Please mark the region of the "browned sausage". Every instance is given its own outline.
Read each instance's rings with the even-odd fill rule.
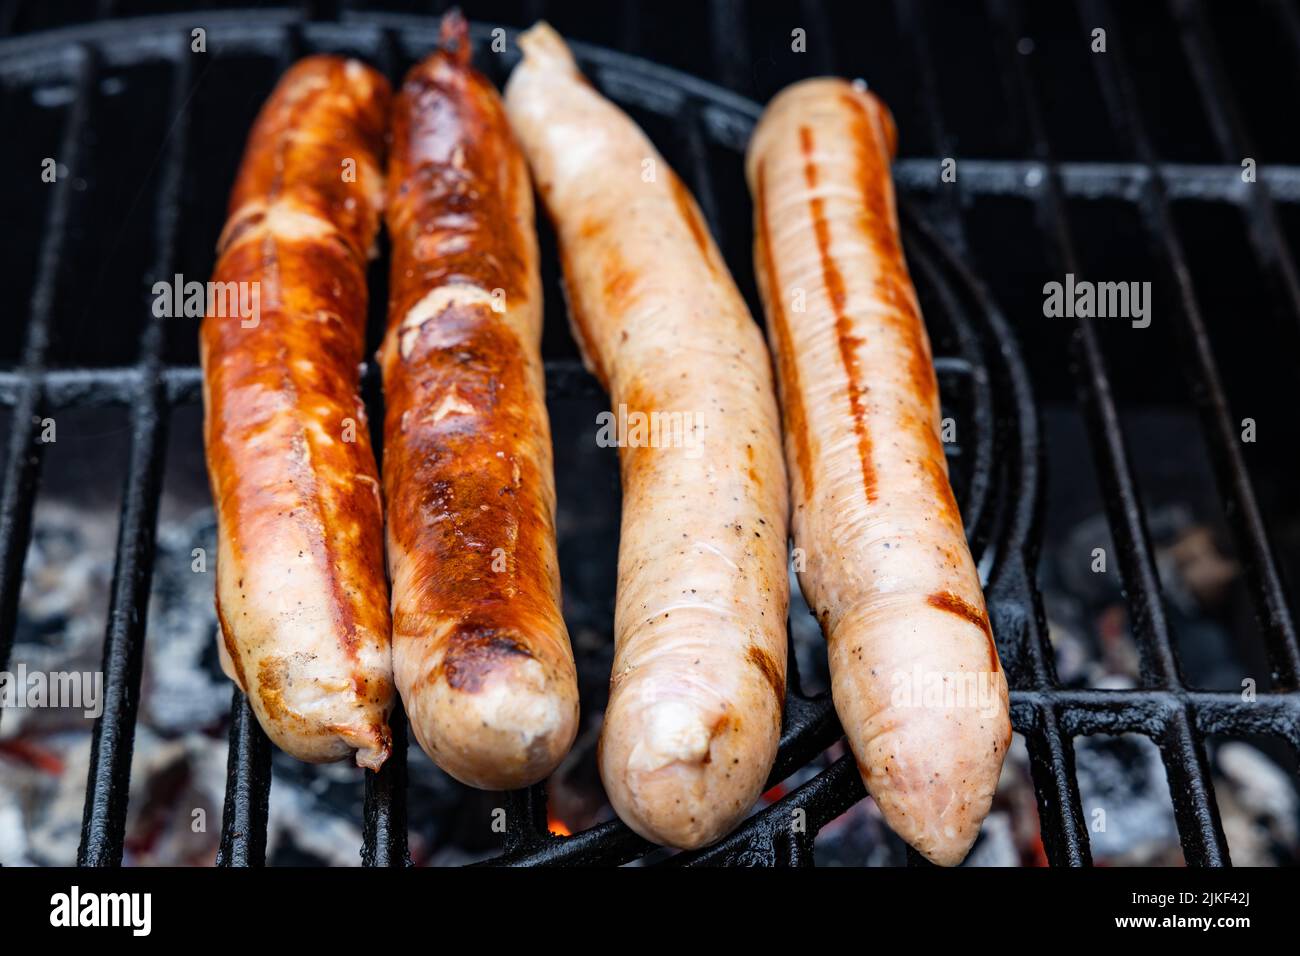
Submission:
[[[391,91],[383,77],[357,61],[316,55],[288,70],[256,120],[232,196],[213,280],[256,290],[260,314],[227,316],[211,309],[201,328],[207,458],[218,523],[217,597],[223,667],[244,690],[263,728],[281,748],[305,761],[335,761],[355,751],[358,765],[377,769],[389,755],[388,715],[393,699],[387,590],[382,561],[382,511],[376,468],[358,385],[367,310],[366,261],[377,231],[383,200],[382,152]]]
[[[465,22],[455,13],[443,21],[443,48],[411,70],[397,99],[394,116],[387,219],[393,247],[388,331],[381,353],[386,399],[384,478],[388,509],[388,561],[393,584],[394,675],[417,739],[436,764],[463,782],[491,789],[517,788],[544,778],[567,752],[576,734],[578,706],[575,668],[560,605],[551,448],[540,353],[541,296],[531,190],[526,168],[492,85],[470,67]]]

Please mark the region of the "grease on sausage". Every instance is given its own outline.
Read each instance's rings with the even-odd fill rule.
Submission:
[[[388,332],[380,355],[386,399],[384,478],[389,515],[387,552],[393,588],[394,672],[415,736],[432,760],[459,780],[482,788],[515,789],[543,779],[563,757],[576,735],[578,712],[576,672],[561,611],[551,450],[540,353],[541,297],[531,191],[526,168],[492,84],[470,67],[465,21],[451,14],[443,22],[443,48],[409,71],[395,105],[387,219],[393,247]]]
[[[318,55],[299,62],[286,73],[257,118],[230,201],[230,213],[219,244],[213,283],[240,283],[259,308],[252,316],[226,315],[222,306],[206,315],[200,332],[207,458],[218,523],[217,595],[222,666],[247,694],[261,726],[281,748],[305,761],[336,761],[355,751],[357,764],[376,770],[390,753],[387,717],[393,698],[379,484],[358,382],[366,318],[365,268],[383,207],[382,156],[390,93],[384,78],[357,61]]]

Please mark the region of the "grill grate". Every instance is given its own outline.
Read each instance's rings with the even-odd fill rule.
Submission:
[[[988,0],[998,69],[1032,145],[1029,159],[964,160],[958,184],[939,187],[936,158],[899,161],[907,255],[932,327],[945,412],[957,418],[964,441],[951,463],[1012,692],[1012,721],[1028,747],[1046,855],[1053,865],[1090,865],[1089,840],[1074,769],[1073,736],[1133,732],[1156,741],[1165,764],[1185,859],[1192,865],[1227,865],[1228,853],[1207,766],[1204,738],[1219,733],[1273,735],[1300,751],[1300,651],[1278,561],[1241,450],[1215,357],[1170,204],[1184,195],[1231,204],[1245,216],[1252,253],[1293,320],[1300,318],[1300,282],[1279,221],[1278,204],[1300,202],[1300,167],[1265,168],[1253,188],[1242,189],[1239,164],[1249,144],[1199,1],[1170,0],[1172,14],[1210,125],[1219,165],[1191,166],[1158,161],[1108,0],[1078,0],[1081,21],[1107,28],[1111,50],[1094,59],[1107,117],[1137,162],[1058,163],[1049,144],[1044,101],[1028,58],[1017,53],[1023,7],[1014,0]],[[1096,324],[1075,319],[1071,368],[1118,554],[1141,665],[1141,687],[1124,691],[1061,688],[1035,579],[1040,544],[1041,450],[1037,409],[1013,333],[993,300],[962,263],[970,248],[963,208],[979,196],[1013,196],[1031,203],[1055,272],[1083,274],[1067,207],[1075,196],[1132,203],[1168,287],[1177,291],[1178,365],[1197,404],[1227,517],[1241,554],[1278,689],[1246,705],[1236,692],[1194,690],[1185,683],[1174,648],[1141,497]],[[193,17],[162,17],[143,25],[105,22],[52,35],[0,40],[0,79],[7,95],[56,79],[72,88],[58,156],[70,171],[54,185],[43,230],[20,364],[0,373],[0,402],[12,412],[0,507],[0,667],[9,660],[41,466],[40,419],[60,409],[104,405],[129,408],[130,444],[104,648],[105,710],[95,726],[78,863],[87,866],[120,865],[169,410],[201,400],[197,367],[168,364],[163,319],[148,319],[134,366],[91,368],[49,368],[54,302],[70,234],[80,226],[72,182],[97,157],[89,129],[104,64],[165,63],[170,71],[170,132],[155,176],[151,278],[173,274],[185,195],[189,102],[200,77],[188,50]],[[725,212],[710,150],[741,150],[758,111],[748,100],[644,61],[575,44],[575,51],[593,81],[621,104],[669,119],[682,134],[680,166],[743,288],[749,272],[747,226]],[[320,50],[359,50],[395,79],[401,65],[433,47],[437,24],[429,18],[349,13],[337,24],[289,11],[205,15],[213,58],[239,56],[265,60],[280,71],[299,56]],[[760,812],[719,845],[671,859],[676,864],[811,865],[816,832],[865,795],[852,758],[847,756]],[[241,694],[234,692],[219,865],[262,865],[265,857],[272,751]],[[490,865],[622,864],[654,849],[616,820],[563,839],[548,832],[544,787],[508,794],[504,851]],[[362,857],[367,866],[407,866],[406,727],[396,713],[393,756],[380,773],[366,773]],[[805,697],[792,669],[774,784],[819,756],[842,735],[828,697]],[[919,105],[938,156],[956,152],[940,103],[936,55],[919,6],[898,0],[893,11],[917,80]],[[716,73],[732,87],[743,87],[751,52],[729,27],[745,18],[735,0],[714,0],[709,7]],[[548,396],[595,396],[599,389],[574,360],[547,360]],[[484,55],[490,28],[476,25],[477,61],[501,81],[514,60]],[[832,19],[821,3],[800,5],[810,30]],[[1296,13],[1287,6],[1283,19],[1292,48],[1300,51]],[[830,46],[820,45],[818,71],[843,69]],[[638,8],[629,5],[621,30],[636,37]],[[806,830],[792,834],[789,821],[794,810],[806,813]],[[365,394],[378,396],[377,376],[367,369]],[[0,34],[13,28],[14,9],[5,7]],[[547,323],[561,322],[562,307],[551,300]],[[920,202],[936,228],[928,227],[911,208]]]

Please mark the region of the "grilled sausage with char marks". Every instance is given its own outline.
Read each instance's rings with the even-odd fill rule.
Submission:
[[[798,82],[768,106],[748,148],[747,174],[755,202],[755,261],[781,388],[792,489],[794,544],[807,554],[800,584],[827,637],[834,702],[866,784],[892,828],[932,861],[953,866],[965,857],[989,808],[1010,739],[1007,692],[977,573],[952,493],[940,433],[940,407],[928,340],[901,248],[889,166],[896,136],[891,116],[875,97],[839,79]]]
[[[465,22],[454,13],[443,20],[443,48],[409,71],[394,110],[387,221],[393,246],[388,331],[380,354],[386,399],[384,477],[389,517],[387,551],[393,590],[395,679],[417,739],[436,764],[464,783],[491,789],[519,788],[544,778],[566,754],[576,734],[578,714],[576,671],[561,610],[551,449],[540,347],[542,303],[531,191],[527,170],[492,84],[470,67]]]
[[[237,283],[260,308],[251,316],[225,315],[230,299],[204,317],[200,335],[207,458],[218,523],[217,597],[223,667],[247,694],[255,715],[271,739],[291,755],[312,762],[338,760],[355,751],[357,764],[377,770],[390,753],[389,713],[393,701],[387,583],[383,571],[383,517],[376,467],[358,387],[367,313],[366,264],[383,210],[382,153],[391,94],[384,77],[357,61],[315,55],[287,71],[255,122],[233,193],[212,282]]]

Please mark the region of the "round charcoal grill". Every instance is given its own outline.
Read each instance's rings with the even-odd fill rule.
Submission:
[[[169,410],[202,399],[191,345],[174,337],[193,335],[151,315],[148,287],[184,267],[188,278],[207,278],[212,259],[182,262],[195,245],[210,251],[224,215],[225,194],[253,114],[278,74],[298,57],[318,51],[357,55],[375,64],[393,80],[436,45],[436,19],[352,14],[340,22],[307,22],[291,12],[257,12],[110,22],[0,42],[0,78],[7,97],[31,96],[62,118],[58,162],[68,170],[49,191],[20,365],[0,374],[0,400],[13,410],[0,516],[0,667],[8,660],[41,460],[37,423],[48,412],[94,404],[129,408],[131,444],[104,653],[105,709],[94,730],[79,863],[112,866],[121,863],[154,540]],[[915,215],[904,196],[900,200],[908,260],[933,342],[944,412],[955,424],[956,441],[947,446],[953,482],[982,576],[998,645],[1013,691],[1013,718],[1030,751],[1045,845],[1055,862],[1087,862],[1087,851],[1069,737],[1057,723],[1070,705],[1059,697],[1033,574],[1040,484],[1037,413],[1014,337],[996,307],[944,240]],[[85,188],[112,188],[94,177],[110,158],[96,153],[108,74],[144,69],[132,75],[164,83],[167,133],[136,198],[151,211],[147,268],[139,299],[114,309],[133,311],[141,331],[134,365],[68,368],[52,360],[55,289],[79,265],[69,259],[108,237],[86,239],[78,211]],[[692,188],[755,315],[748,206],[724,171],[737,169],[759,106],[690,76],[627,56],[574,43],[572,48],[593,84],[648,127],[657,145]],[[866,795],[851,756],[846,756],[750,818],[716,846],[669,858],[675,864],[809,865],[817,831]],[[234,692],[226,796],[218,863],[257,866],[264,862],[271,769],[270,746],[238,691]],[[508,795],[504,852],[489,864],[622,864],[655,849],[615,820],[565,838],[548,832],[544,785]],[[407,866],[406,736],[403,716],[394,714],[395,753],[381,773],[366,773],[362,859],[368,865]],[[780,750],[770,783],[777,784],[818,757],[842,736],[828,695],[804,696],[792,655]],[[265,76],[269,85],[231,108],[245,118],[236,126],[205,129],[190,105],[206,71],[222,60]],[[500,85],[518,58],[512,32],[475,24],[475,64]],[[549,397],[599,396],[598,386],[575,359],[547,356]],[[564,312],[553,255],[544,256],[548,345],[563,338]],[[385,260],[372,269],[372,332],[383,323]],[[374,422],[382,421],[373,367],[363,380]],[[1078,706],[1102,715],[1120,706],[1092,700],[1085,691]],[[195,181],[196,171],[220,164],[225,181]],[[191,53],[195,24],[206,29],[207,52]],[[578,668],[608,667],[579,653]],[[1148,728],[1166,719],[1147,708]],[[790,827],[794,811],[803,811],[803,828]],[[1218,820],[1200,821],[1212,836]]]
[[[905,247],[932,338],[945,416],[954,421],[957,440],[948,446],[953,482],[987,589],[991,615],[1009,676],[1042,668],[1042,656],[1023,661],[1026,634],[1036,618],[1025,567],[1039,488],[1034,404],[1013,338],[998,312],[944,242],[912,214],[903,200]],[[263,14],[173,18],[101,24],[3,43],[0,76],[11,91],[29,89],[52,101],[69,101],[60,158],[75,176],[96,162],[89,112],[100,70],[161,63],[170,71],[172,128],[157,169],[144,188],[154,192],[154,259],[148,282],[172,275],[179,227],[195,194],[221,209],[225,197],[214,185],[186,193],[188,101],[208,57],[272,61],[276,75],[293,60],[313,52],[348,53],[371,61],[398,83],[406,64],[430,52],[437,40],[436,20],[377,16],[325,24]],[[154,529],[168,407],[200,401],[198,368],[164,362],[165,332],[157,320],[147,324],[137,365],[121,369],[45,369],[52,281],[63,266],[65,233],[73,226],[73,197],[59,185],[49,208],[22,371],[5,380],[20,422],[39,417],[39,409],[108,403],[127,403],[133,410],[133,451],[122,520],[105,657],[106,706],[95,732],[79,862],[86,866],[121,863],[130,764]],[[762,314],[751,292],[748,215],[724,219],[713,159],[715,150],[741,155],[761,108],[718,87],[638,59],[573,43],[580,65],[601,91],[637,117],[663,117],[679,141],[656,143],[690,184],[756,316]],[[851,756],[847,756],[763,810],[714,847],[670,858],[673,863],[772,865],[810,864],[816,831],[866,795]],[[508,795],[505,852],[489,864],[620,864],[655,849],[616,820],[564,838],[548,832],[544,784]],[[239,691],[234,692],[226,799],[218,863],[255,866],[264,860],[271,749]],[[395,754],[381,773],[366,773],[363,861],[369,865],[406,865],[405,727],[395,714]],[[791,670],[780,751],[770,782],[776,784],[823,752],[842,735],[828,695],[805,696]],[[6,513],[4,548],[5,620],[12,623],[22,549],[15,546],[30,533],[30,506]],[[507,31],[507,53],[492,53],[495,26],[474,25],[475,64],[500,85],[518,59],[513,34]],[[599,395],[598,385],[573,359],[547,359],[548,396]],[[564,322],[564,306],[548,274],[547,327]],[[372,421],[382,421],[377,384],[369,369],[365,380]],[[207,54],[190,54],[194,23],[207,30]],[[29,462],[18,477],[29,488],[40,461],[19,453],[10,459]],[[796,809],[805,813],[806,826],[794,833],[789,823]],[[220,131],[242,146],[247,128]],[[15,426],[13,443],[29,437]]]

